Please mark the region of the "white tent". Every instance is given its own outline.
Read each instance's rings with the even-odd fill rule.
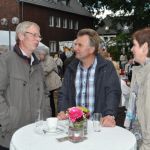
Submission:
[[[0,52],[3,48],[5,52],[6,51],[9,49],[9,31],[0,30],[0,50],[1,48]],[[11,42],[11,47],[13,47],[14,46],[16,42],[15,39],[15,34],[16,36],[15,31],[12,31],[10,32],[11,38],[10,37],[11,41],[10,44]],[[40,42],[38,48],[38,49],[41,48],[45,48],[49,49],[47,46]]]

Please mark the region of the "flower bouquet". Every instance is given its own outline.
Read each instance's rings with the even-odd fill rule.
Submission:
[[[77,107],[73,107],[68,109],[67,114],[67,115],[69,119],[69,137],[70,141],[74,142],[78,142],[83,140],[84,135],[87,134],[87,120],[90,116],[90,113],[88,109],[84,107],[78,106]]]

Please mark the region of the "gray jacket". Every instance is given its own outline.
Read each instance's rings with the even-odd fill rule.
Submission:
[[[140,148],[140,150],[150,150],[150,63],[142,67],[140,66],[134,67],[133,71],[132,82],[133,83],[137,82],[138,87],[137,102],[136,101],[137,109],[137,114],[140,125],[141,125],[142,135],[143,142]],[[131,85],[131,91],[133,87]]]
[[[50,116],[50,107],[49,100],[46,94],[44,87],[44,78],[42,68],[39,64],[37,58],[33,55],[35,59],[32,66],[28,64],[26,59],[21,54],[21,52],[17,46],[16,46],[14,50],[16,51],[10,51],[4,55],[0,56],[0,123],[1,127],[0,136],[0,145],[2,145],[6,147],[9,147],[10,140],[12,136],[13,133],[19,128],[35,121],[35,113],[37,112],[37,108],[43,110],[45,118]]]
[[[42,65],[46,79],[46,84],[48,88],[49,91],[55,90],[61,87],[62,84],[61,79],[58,74],[58,69],[56,64],[53,58],[53,57],[47,55],[45,59],[42,63]]]

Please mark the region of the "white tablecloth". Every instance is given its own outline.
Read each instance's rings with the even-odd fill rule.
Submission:
[[[66,136],[68,136],[63,133],[64,134],[48,134],[40,135],[36,133],[35,134],[34,127],[35,129],[35,124],[31,124],[21,128],[15,132],[12,138],[10,145],[10,150],[136,150],[136,141],[135,137],[132,133],[125,129],[117,126],[113,128],[106,128],[102,127],[101,132],[94,132],[92,127],[92,123],[90,120],[88,123],[88,130],[87,139],[82,142],[78,143],[73,143],[69,141],[62,142],[58,142],[55,138]]]

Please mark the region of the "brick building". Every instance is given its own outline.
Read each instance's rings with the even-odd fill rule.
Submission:
[[[11,23],[11,18],[15,16],[19,18],[20,21],[23,21],[28,20],[33,21],[39,24],[41,28],[41,33],[43,37],[43,38],[42,42],[47,45],[50,49],[51,52],[55,52],[58,51],[59,47],[59,42],[62,41],[70,41],[74,40],[79,29],[86,28],[94,28],[93,23],[94,18],[92,16],[79,2],[78,0],[10,0],[1,0],[0,7],[0,19],[4,18],[4,17],[8,19],[9,21],[8,26],[5,27],[0,25],[0,29],[8,30],[9,27],[12,30],[14,30],[16,26]]]

